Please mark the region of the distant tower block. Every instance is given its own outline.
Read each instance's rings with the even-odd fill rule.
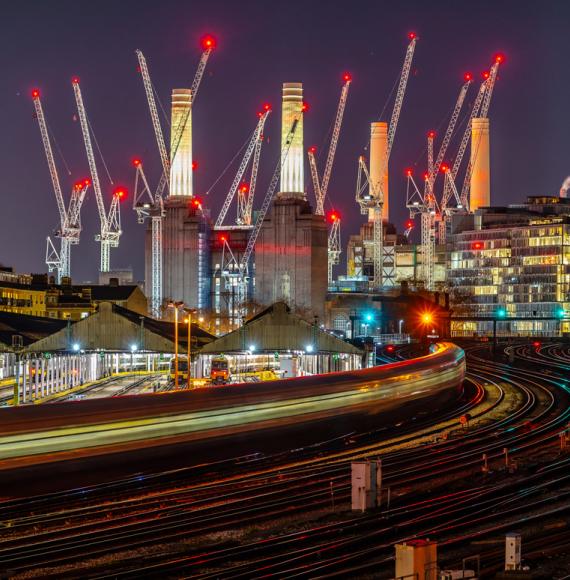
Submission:
[[[282,117],[282,131],[281,146],[282,150],[295,118],[299,120],[292,143],[286,157],[282,162],[281,181],[280,192],[298,195],[290,196],[305,199],[304,184],[303,106],[303,94],[302,83],[283,83]]]
[[[370,164],[369,168],[370,174],[370,180],[376,191],[383,191],[384,195],[383,216],[383,221],[389,221],[388,170],[387,158],[388,148],[388,124],[385,122],[373,122],[371,125],[370,150]],[[373,221],[373,210],[369,210],[369,221]],[[373,195],[372,190],[369,195]]]
[[[170,195],[176,197],[185,197],[193,195],[192,166],[192,126],[191,103],[191,89],[173,89],[172,94],[171,125],[171,164],[170,187]],[[189,115],[179,143],[176,150],[175,137],[178,133],[180,127],[186,119],[186,115]]]
[[[470,211],[474,211],[481,207],[487,207],[491,205],[490,190],[490,153],[489,122],[489,118],[472,118],[471,158],[472,170],[470,185]]]

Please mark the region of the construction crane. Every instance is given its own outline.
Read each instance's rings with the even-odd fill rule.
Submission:
[[[383,179],[378,183],[372,183],[363,157],[361,156],[358,162],[358,172],[356,194],[356,200],[360,207],[362,214],[368,215],[372,209],[373,221],[373,289],[378,290],[387,282],[393,282],[393,268],[385,269],[385,253],[383,239],[383,232],[382,213],[384,202]],[[417,35],[411,32],[408,36],[409,41],[399,81],[396,97],[388,130],[388,139],[386,159],[379,175],[386,173],[406,89],[417,39]],[[365,188],[369,186],[369,194],[364,193]]]
[[[331,138],[322,180],[319,180],[315,156],[314,157],[315,148],[309,148],[308,155],[316,200],[316,215],[324,215],[324,204],[332,171],[332,168],[337,147],[350,85],[352,78],[349,73],[344,73],[343,78],[344,83],[342,87]]]
[[[66,208],[52,149],[44,113],[38,89],[32,89],[32,97],[53,187],[59,214],[60,222],[59,230],[55,233],[60,239],[60,247],[59,252],[55,247],[50,237],[47,237],[46,256],[46,263],[50,272],[56,270],[58,283],[61,283],[63,277],[71,277],[71,246],[79,244],[82,227],[80,213],[90,181],[89,179],[77,182],[72,189],[68,207]]]
[[[120,202],[126,194],[123,188],[117,188],[114,192],[108,214],[106,212],[97,169],[85,107],[83,101],[78,77],[73,77],[72,82],[86,152],[100,219],[100,234],[95,239],[101,243],[100,272],[110,272],[110,248],[119,246],[119,240],[122,233],[120,217]]]
[[[203,50],[190,90],[190,106],[186,112],[183,120],[178,125],[175,133],[171,140],[170,159],[169,167],[173,164],[185,129],[188,122],[193,105],[205,71],[208,60],[213,50],[216,46],[216,41],[212,36],[208,35],[202,39],[201,44]],[[170,172],[163,170],[156,193],[162,197],[166,186],[170,178]]]
[[[162,174],[153,196],[140,159],[135,159],[133,163],[136,169],[135,184],[135,193],[133,197],[133,209],[136,211],[139,223],[144,223],[145,219],[151,219],[151,265],[150,310],[153,317],[160,318],[163,299],[163,219],[165,215],[164,204],[164,191],[169,182],[171,165],[177,151],[205,70],[208,59],[215,46],[215,41],[212,36],[207,36],[202,39],[202,46],[203,50],[191,88],[191,105],[185,118],[179,126],[171,142],[170,158],[168,154],[155,100],[152,82],[144,54],[140,50],[136,50],[140,70],[146,95],[162,167]]]
[[[248,276],[249,262],[254,250],[255,245],[276,190],[281,175],[282,167],[286,160],[299,122],[299,118],[295,118],[288,133],[282,148],[281,153],[266,193],[261,207],[257,214],[256,220],[254,225],[250,232],[245,250],[238,263],[237,269],[238,273],[237,287],[238,291],[237,297],[238,305],[242,309],[247,296]]]
[[[442,164],[445,155],[454,133],[455,127],[469,87],[472,81],[471,73],[466,73],[441,144],[436,158],[434,161],[434,149],[435,131],[430,131],[427,136],[427,147],[428,167],[427,172],[424,176],[424,192],[420,192],[412,176],[411,170],[407,170],[408,183],[407,188],[407,206],[410,211],[411,218],[421,213],[420,220],[423,276],[427,290],[433,290],[434,280],[436,229],[438,223],[441,219],[441,211],[436,201],[434,187],[437,176],[441,169],[448,176],[447,166]]]
[[[340,215],[334,209],[328,216],[328,220],[331,225],[328,238],[328,284],[331,285],[333,280],[333,266],[339,264],[341,252],[342,251],[340,230],[341,220]]]
[[[258,121],[246,149],[243,157],[215,224],[216,229],[221,227],[237,191],[238,194],[238,210],[236,222],[239,225],[251,225],[251,211],[248,207],[252,206],[254,193],[258,170],[259,159],[265,123],[271,111],[270,105],[264,104],[263,111],[258,114]],[[254,159],[252,167],[252,179],[249,185],[242,183],[243,176],[248,165],[252,157],[254,155]],[[257,156],[253,153],[258,151]],[[251,204],[249,199],[251,196]]]

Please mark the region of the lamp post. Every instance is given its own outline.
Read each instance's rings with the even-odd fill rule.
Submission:
[[[198,312],[194,309],[185,309],[188,316],[185,320],[188,326],[187,341],[187,388],[190,389],[191,381],[191,334],[192,314]]]
[[[174,308],[174,335],[175,351],[174,355],[175,363],[175,389],[179,389],[179,378],[178,355],[178,310],[183,304],[183,302],[171,302],[166,306]]]
[[[402,332],[402,326],[404,322],[403,318],[402,320],[401,318],[399,321],[399,333],[401,336]]]

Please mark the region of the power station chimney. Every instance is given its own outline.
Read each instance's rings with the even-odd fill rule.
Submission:
[[[472,169],[470,185],[470,200],[469,207],[470,211],[474,211],[480,207],[487,207],[491,205],[490,192],[490,151],[489,128],[489,118],[472,118],[472,124],[471,147],[471,161]]]
[[[192,127],[191,104],[191,89],[173,89],[172,94],[171,123],[171,163],[170,186],[170,196],[180,197],[193,195],[192,154]],[[188,118],[183,130],[177,149],[174,141],[188,114]]]
[[[370,150],[370,182],[374,185],[370,189],[369,193],[372,197],[374,191],[378,192],[383,191],[384,197],[383,213],[382,217],[384,222],[389,221],[388,170],[387,158],[388,146],[388,124],[385,122],[373,122],[371,125]],[[373,210],[369,210],[369,221],[373,221]]]
[[[282,161],[280,184],[280,192],[288,194],[296,194],[291,197],[306,199],[304,188],[304,156],[303,133],[303,92],[302,83],[283,83],[282,113],[282,127],[281,148],[283,149],[286,140],[295,119],[299,119],[292,142],[287,155]]]

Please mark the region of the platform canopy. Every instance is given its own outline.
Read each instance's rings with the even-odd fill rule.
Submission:
[[[238,352],[243,352],[249,349],[258,352],[282,352],[297,351],[329,353],[339,353],[361,355],[362,351],[350,344],[321,329],[317,326],[292,313],[290,308],[283,302],[277,302],[246,321],[243,327],[225,335],[204,346],[199,354],[212,354]]]
[[[134,348],[138,351],[148,351],[170,353],[174,352],[174,323],[162,321],[143,316],[119,306],[106,302],[101,302],[97,312],[79,321],[69,324],[52,334],[28,345],[25,350],[32,352],[45,352],[68,351],[75,345],[82,350],[91,351],[98,349],[115,352],[128,352]],[[192,349],[201,348],[216,337],[192,323]],[[181,350],[187,350],[187,325],[182,323],[179,326],[179,345]]]

